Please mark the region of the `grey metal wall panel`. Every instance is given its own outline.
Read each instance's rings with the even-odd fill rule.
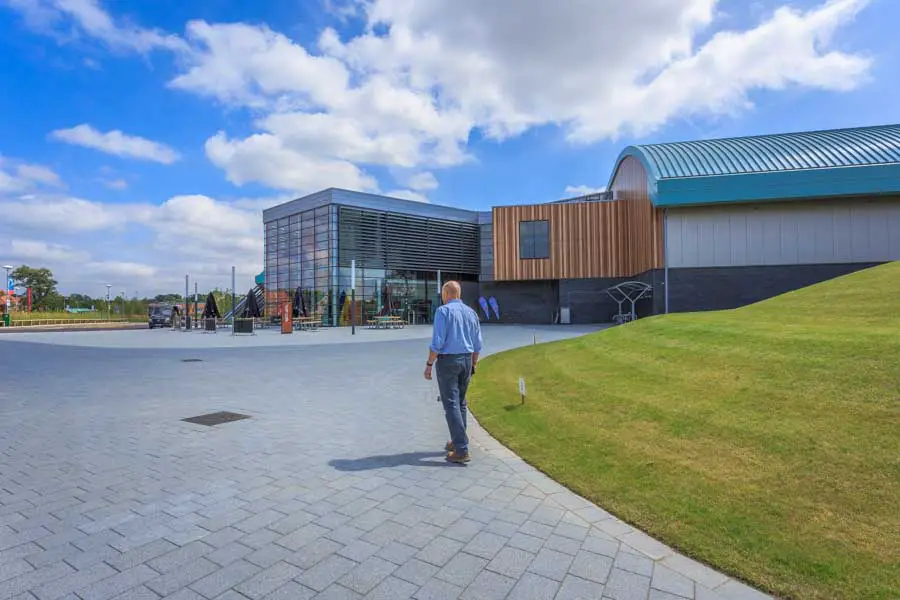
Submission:
[[[356,260],[358,265],[367,268],[431,270],[477,274],[480,268],[479,228],[477,224],[429,218],[407,214],[358,209],[353,207],[339,206],[339,266],[349,267],[351,260]]]
[[[762,204],[668,209],[667,245],[669,266],[673,268],[820,264],[882,262],[900,259],[900,199],[881,200],[845,199],[794,204]]]

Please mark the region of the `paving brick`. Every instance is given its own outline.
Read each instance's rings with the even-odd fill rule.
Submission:
[[[145,586],[140,586],[126,591],[114,597],[113,600],[159,600],[160,596]]]
[[[244,558],[249,562],[254,564],[262,568],[267,568],[278,562],[285,560],[293,554],[293,552],[281,546],[275,544],[271,544],[262,548],[255,550]]]
[[[243,560],[239,560],[223,567],[198,580],[191,584],[190,588],[207,598],[213,598],[223,593],[229,589],[241,583],[261,571],[259,566]]]
[[[360,594],[364,595],[371,591],[375,587],[398,568],[396,565],[386,560],[376,557],[370,557],[362,563],[355,567],[338,581],[343,586]]]
[[[147,587],[163,596],[173,593],[187,586],[219,569],[218,565],[203,558],[196,558],[185,563],[146,583]]]
[[[105,600],[116,597],[145,583],[157,577],[158,573],[145,565],[140,565],[133,568],[125,570],[109,577],[98,581],[86,587],[76,590],[77,595],[81,598],[93,600]]]
[[[299,576],[302,572],[298,567],[285,562],[281,562],[261,571],[252,577],[238,585],[233,589],[241,594],[254,600],[262,598],[280,588],[289,581]]]
[[[416,558],[439,567],[443,566],[463,548],[463,544],[457,541],[444,537],[437,537],[416,554]]]
[[[582,545],[582,549],[597,554],[599,554],[614,558],[618,554],[619,548],[619,543],[614,540],[593,536],[588,536],[584,541]]]
[[[463,588],[469,585],[484,569],[488,563],[488,560],[465,553],[458,553],[453,556],[441,569],[436,576],[437,578]]]
[[[410,546],[395,541],[387,544],[380,549],[377,555],[396,564],[401,565],[405,563],[417,553],[420,549]]]
[[[31,589],[32,593],[40,600],[52,600],[85,587],[95,582],[115,574],[116,570],[105,564],[97,564],[90,568],[72,573],[63,577]]]
[[[329,533],[329,529],[313,524],[307,524],[291,534],[278,538],[275,543],[291,550],[295,551],[315,540]]]
[[[422,586],[429,580],[437,574],[439,568],[435,566],[417,559],[413,558],[399,568],[394,573],[395,576],[418,586]]]
[[[315,596],[316,592],[293,581],[289,581],[271,593],[265,596],[264,600],[309,600]]]
[[[322,591],[338,580],[355,567],[357,563],[341,556],[333,555],[326,558],[310,569],[306,571],[296,579],[298,582],[308,587],[317,591]]]
[[[627,552],[622,551],[617,554],[614,563],[615,568],[620,569],[648,577],[652,576],[654,563],[649,558]]]
[[[409,600],[417,590],[418,586],[392,576],[382,581],[381,583],[365,596],[365,600]]]
[[[463,590],[461,587],[439,579],[431,579],[416,592],[413,596],[416,600],[456,600]]]
[[[684,596],[677,595],[666,592],[651,588],[649,594],[648,600],[685,600],[686,597]],[[690,598],[690,600],[694,600],[693,594]]]
[[[292,554],[286,561],[303,569],[310,569],[327,557],[335,553],[343,547],[340,544],[326,538],[321,538],[314,541]]]
[[[177,546],[167,540],[159,539],[139,547],[108,559],[106,562],[118,570],[123,571],[131,568],[174,551],[179,550]],[[165,566],[166,563],[157,563]]]
[[[196,541],[182,547],[178,548],[149,560],[148,565],[155,570],[161,573],[167,573],[181,567],[186,563],[198,558],[202,557],[212,552],[214,548],[200,541]]]
[[[522,576],[535,558],[535,554],[514,547],[508,546],[501,549],[494,557],[487,566],[488,569],[497,573],[513,578],[517,579]]]
[[[543,547],[560,552],[574,556],[576,555],[581,548],[582,544],[580,541],[553,534],[544,542]]]
[[[338,584],[332,584],[331,586],[316,596],[316,600],[360,600],[363,596]]]
[[[356,562],[362,562],[376,553],[381,547],[361,540],[355,540],[350,543],[339,550],[338,554]]]
[[[604,591],[604,595],[612,600],[643,600],[648,597],[650,586],[650,578],[616,568],[613,568],[605,585]]]
[[[461,600],[493,600],[499,598],[505,598],[516,583],[516,579],[486,570],[480,573],[472,583],[463,592],[460,596]]]
[[[570,566],[573,560],[572,556],[545,548],[540,550],[528,568],[529,572],[558,581],[562,581],[567,573]]]
[[[606,582],[613,564],[613,560],[608,557],[581,550],[575,557],[569,569],[570,574],[580,578],[602,584]]]
[[[561,584],[557,581],[531,573],[525,573],[518,581],[507,597],[507,600],[552,600],[555,596]]]
[[[656,563],[654,568],[651,580],[651,588],[679,596],[690,598],[694,598],[694,582],[690,579],[670,569],[663,565]]]
[[[2,582],[34,570],[34,566],[24,559],[18,559],[0,565],[0,582]]]
[[[396,540],[400,542],[420,549],[425,547],[433,540],[440,535],[447,532],[439,527],[434,525],[423,523],[418,524],[418,525],[408,528],[406,532]]]
[[[490,560],[492,559],[508,541],[509,539],[492,533],[481,532],[472,539],[469,543],[465,545],[464,550],[469,553]]]
[[[568,575],[563,581],[557,594],[554,600],[597,600],[603,597],[604,585],[595,582]]]

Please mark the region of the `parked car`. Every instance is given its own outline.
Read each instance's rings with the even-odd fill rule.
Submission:
[[[151,330],[157,327],[168,328],[173,326],[173,305],[150,305],[148,309],[148,325]]]

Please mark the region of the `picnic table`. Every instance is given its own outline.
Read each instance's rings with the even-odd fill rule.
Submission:
[[[383,316],[375,316],[367,322],[369,326],[375,329],[402,328],[406,325],[406,322],[403,318],[398,316],[385,315]]]
[[[295,329],[313,331],[318,329],[321,324],[321,318],[314,316],[309,316],[305,317],[299,317],[294,319]]]

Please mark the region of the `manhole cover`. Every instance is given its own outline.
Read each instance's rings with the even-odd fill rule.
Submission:
[[[208,426],[213,426],[229,422],[251,418],[250,416],[241,414],[223,411],[182,419],[182,421]]]
[[[204,359],[194,358],[184,358],[186,359],[182,359],[182,362],[190,363],[191,362],[202,362],[203,360]]]

